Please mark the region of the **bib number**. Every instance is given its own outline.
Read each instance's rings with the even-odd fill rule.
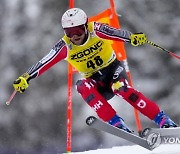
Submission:
[[[94,59],[94,61],[91,60],[87,61],[87,68],[91,68],[95,69],[97,65],[98,66],[99,66],[103,64],[103,61],[100,56],[96,56]]]

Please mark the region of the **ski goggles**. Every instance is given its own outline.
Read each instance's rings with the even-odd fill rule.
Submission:
[[[71,38],[75,35],[80,36],[84,34],[85,34],[85,25],[81,25],[79,26],[67,28],[64,28],[64,31],[67,36],[67,37]]]

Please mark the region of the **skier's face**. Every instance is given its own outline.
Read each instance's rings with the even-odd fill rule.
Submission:
[[[66,37],[69,37],[71,41],[72,42],[76,45],[82,45],[84,41],[86,32],[87,31],[85,25],[82,25],[78,26],[69,28],[65,28],[64,30],[66,35],[68,36]]]

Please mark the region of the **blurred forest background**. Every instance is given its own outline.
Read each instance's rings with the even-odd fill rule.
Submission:
[[[12,83],[15,79],[48,53],[53,45],[63,36],[63,32],[60,21],[62,15],[68,8],[69,0],[0,0],[0,153],[37,154],[44,154],[61,153],[66,152],[66,113],[67,91],[67,63],[62,61],[39,77],[31,81],[28,89],[25,93],[16,95],[11,105],[8,108],[5,103],[13,91]],[[129,44],[125,44],[130,70],[132,75],[134,87],[156,102],[177,123],[180,124],[180,107],[179,103],[180,87],[180,61],[157,49],[148,45],[144,45],[140,47],[133,47]],[[121,28],[133,32],[144,32],[149,39],[180,55],[180,0],[115,0],[116,8],[121,24]],[[73,124],[72,151],[80,151],[101,148],[107,148],[113,146],[118,146],[131,143],[126,141],[102,132],[90,129],[85,125],[85,120],[88,115],[95,115],[94,111],[90,109],[73,87]],[[89,17],[101,12],[109,7],[109,0],[75,0],[75,6],[83,9],[87,13]],[[116,108],[118,112],[132,129],[136,130],[133,111],[131,106],[120,98],[115,97],[110,102]],[[155,124],[144,116],[140,115],[143,127],[155,127]],[[74,77],[74,84],[80,76],[77,73]]]

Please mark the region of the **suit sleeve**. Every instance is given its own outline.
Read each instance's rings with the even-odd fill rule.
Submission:
[[[101,37],[100,38],[112,40],[127,42],[130,42],[130,36],[132,33],[128,31],[115,28],[110,26],[106,24],[95,22],[94,23],[94,30],[97,36]]]
[[[50,52],[34,65],[28,69],[27,73],[31,76],[30,79],[32,79],[38,76],[39,76],[47,70],[51,68],[53,66],[58,62],[66,58],[67,54],[67,48],[65,43],[61,38],[54,46],[50,51]]]

